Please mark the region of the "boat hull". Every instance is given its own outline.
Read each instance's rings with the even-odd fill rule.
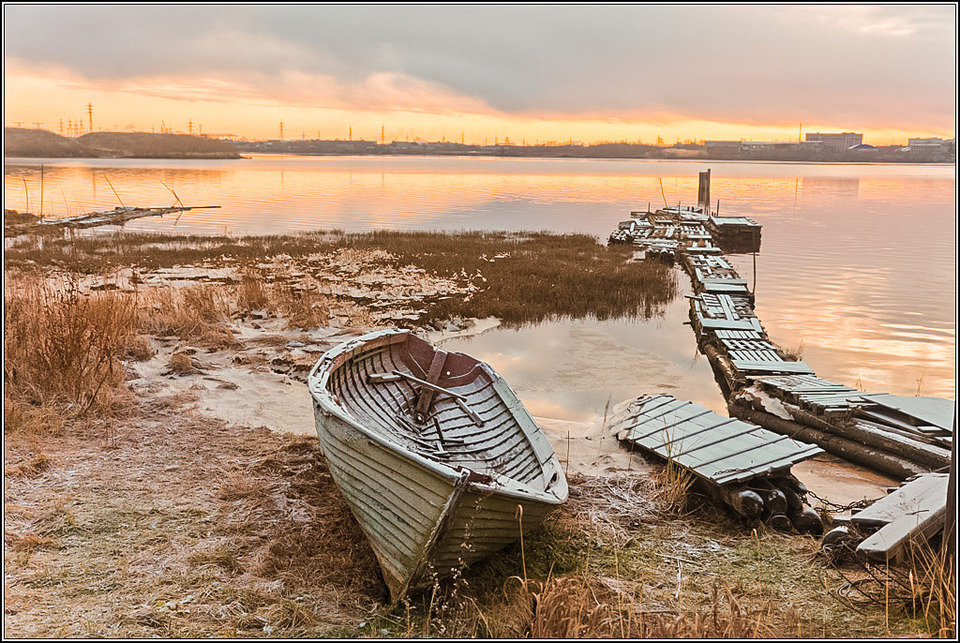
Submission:
[[[533,529],[560,503],[503,495],[468,480],[462,494],[455,494],[462,478],[437,472],[401,452],[379,443],[337,417],[326,413],[315,403],[316,425],[331,474],[372,546],[379,562],[384,580],[394,598],[431,585],[436,579],[446,577],[516,541],[520,535]],[[448,503],[456,495],[454,505]]]

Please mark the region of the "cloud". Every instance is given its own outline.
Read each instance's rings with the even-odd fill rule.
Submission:
[[[188,98],[203,95],[369,109],[459,110],[523,116],[588,114],[614,119],[654,113],[739,122],[843,121],[855,127],[870,123],[922,123],[945,127],[952,123],[955,103],[955,12],[952,6],[753,7],[749,6],[387,6],[6,6],[5,30],[7,65],[56,67],[68,71],[80,82],[128,87],[132,91],[175,93],[179,82]]]

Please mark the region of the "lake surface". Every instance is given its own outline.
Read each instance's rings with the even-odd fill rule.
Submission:
[[[603,238],[632,210],[696,200],[697,171],[712,168],[712,199],[719,199],[721,214],[743,214],[763,223],[762,248],[756,259],[756,311],[774,341],[789,349],[802,344],[802,357],[820,376],[873,391],[955,397],[955,334],[956,212],[954,167],[938,165],[836,165],[773,163],[437,157],[301,157],[257,156],[250,159],[219,161],[143,160],[7,160],[5,166],[5,208],[39,210],[40,162],[44,164],[44,213],[54,217],[117,206],[114,188],[125,205],[169,205],[175,201],[163,181],[188,205],[222,204],[223,209],[183,213],[180,219],[144,219],[129,223],[126,229],[184,233],[274,233],[319,229],[496,229],[583,232]],[[606,405],[643,392],[669,392],[722,410],[722,400],[705,359],[696,354],[693,332],[686,326],[687,302],[680,296],[661,317],[646,322],[567,320],[516,330],[497,329],[444,347],[470,351],[499,369],[535,413],[565,420],[601,416]],[[753,257],[732,257],[742,276],[754,282]],[[689,281],[681,277],[682,290],[689,293]]]

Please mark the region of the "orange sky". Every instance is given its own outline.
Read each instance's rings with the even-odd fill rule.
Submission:
[[[383,124],[387,140],[464,140],[468,143],[559,141],[665,141],[714,139],[794,141],[802,131],[859,131],[871,144],[903,144],[912,136],[954,137],[955,89],[955,10],[951,7],[668,7],[662,6],[554,7],[548,14],[535,7],[271,6],[179,6],[176,11],[156,6],[5,6],[5,124],[60,130],[60,119],[86,121],[86,103],[94,103],[94,129],[151,131],[162,126],[186,133],[190,121],[201,124],[205,133],[228,133],[252,139],[277,138],[282,119],[286,138],[347,138],[379,139]]]
[[[38,121],[43,128],[59,133],[61,117],[66,131],[68,121],[82,121],[87,128],[86,103],[94,103],[94,130],[160,130],[162,122],[168,128],[186,133],[192,120],[195,132],[228,133],[252,139],[279,138],[279,121],[284,121],[284,138],[347,138],[351,126],[354,139],[379,140],[381,124],[385,127],[386,140],[460,140],[462,134],[466,143],[503,142],[508,137],[514,144],[572,140],[586,142],[625,140],[655,143],[659,135],[669,144],[687,139],[797,140],[801,123],[742,123],[691,118],[665,112],[646,114],[609,116],[585,114],[507,114],[482,105],[460,104],[446,96],[429,93],[420,96],[427,109],[357,109],[344,106],[317,107],[265,97],[243,97],[243,88],[210,79],[157,78],[113,83],[88,82],[55,73],[12,69],[6,80],[6,125],[32,127]],[[864,129],[851,122],[803,123],[803,131],[864,131],[866,141],[878,145],[905,143],[909,136],[953,137],[952,129],[907,130],[895,127]]]

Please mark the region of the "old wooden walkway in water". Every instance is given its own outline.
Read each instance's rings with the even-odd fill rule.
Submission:
[[[610,235],[610,243],[632,243],[644,256],[677,261],[690,277],[694,292],[690,297],[690,319],[700,347],[717,373],[732,414],[777,432],[815,443],[828,451],[901,479],[920,473],[940,470],[950,463],[950,447],[953,437],[954,403],[948,400],[862,392],[818,377],[807,363],[793,358],[770,340],[754,310],[754,297],[745,279],[741,278],[718,244],[747,252],[759,250],[760,226],[746,217],[718,217],[703,209],[676,205],[653,212],[635,212]]]

